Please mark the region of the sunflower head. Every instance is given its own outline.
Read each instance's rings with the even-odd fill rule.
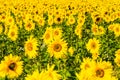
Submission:
[[[86,44],[87,50],[91,52],[92,53],[96,53],[97,52],[98,53],[100,47],[99,40],[98,40],[94,38],[93,39],[89,39],[88,43]]]
[[[15,41],[18,37],[18,30],[16,29],[9,29],[8,36],[12,41]]]
[[[43,35],[43,39],[45,43],[46,44],[48,44],[46,45],[50,44],[53,39],[53,33],[52,35],[53,30],[52,27],[47,27],[45,33]]]
[[[22,74],[23,69],[22,64],[23,66],[23,62],[21,60],[20,62],[20,57],[18,56],[13,56],[11,53],[9,56],[5,56],[4,58],[5,60],[1,62],[0,66],[1,64],[0,68],[0,72],[1,70],[0,75],[2,72],[4,76],[8,76],[9,78],[13,78],[17,77]]]
[[[53,31],[53,37],[54,39],[58,39],[62,37],[62,29],[57,27],[58,28],[54,28]]]
[[[30,38],[26,41],[24,46],[25,48],[25,55],[26,55],[30,58],[35,58],[37,55],[38,46],[37,48],[38,45],[37,40],[36,38],[33,38],[33,36],[30,36]]]
[[[54,56],[56,58],[60,58],[65,55],[63,54],[66,54],[67,50],[67,43],[61,39],[57,39],[55,40],[50,44],[48,46],[48,52],[49,52],[51,57]]]

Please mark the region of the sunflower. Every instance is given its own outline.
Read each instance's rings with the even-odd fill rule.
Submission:
[[[87,50],[91,52],[89,53],[98,53],[99,51],[100,46],[99,42],[100,41],[95,38],[91,39],[89,39],[88,43],[86,45]]]
[[[87,70],[91,68],[91,67],[95,65],[95,61],[89,58],[83,58],[83,62],[81,63],[80,68],[83,70]]]
[[[81,70],[79,73],[76,73],[77,78],[80,80],[91,80],[92,79],[91,76],[90,71],[93,66],[95,66],[96,62],[95,64],[95,61],[89,58],[83,58],[83,61],[80,66]],[[86,73],[87,73],[87,74],[86,75]]]
[[[60,39],[62,36],[62,29],[58,27],[57,27],[53,29],[53,38],[56,39]]]
[[[71,57],[74,53],[74,49],[75,51],[74,47],[70,47],[68,50],[68,51],[70,54]]]
[[[52,34],[53,30],[52,27],[47,27],[45,33],[43,35],[43,42],[44,40],[45,44],[47,44],[51,43],[51,42],[53,39],[53,35]]]
[[[78,25],[77,25],[75,29],[75,33],[81,40],[82,36],[82,26]]]
[[[120,57],[116,57],[114,60],[114,61],[117,65],[118,66],[120,67]]]
[[[54,56],[56,58],[62,58],[62,56],[64,56],[66,54],[67,50],[67,43],[61,39],[57,39],[55,40],[52,42],[50,42],[52,43],[48,45],[48,50],[46,50],[50,53],[50,57]]]
[[[116,37],[120,36],[120,25],[119,24],[115,26],[113,30]]]
[[[25,80],[42,80],[40,79],[40,75],[38,71],[39,70],[35,70],[31,75],[29,73],[26,78],[25,76]],[[36,76],[37,76],[37,77],[36,78]]]
[[[17,77],[22,74],[23,68],[22,64],[23,66],[23,62],[19,60],[22,59],[18,56],[14,56],[11,54],[9,55],[4,57],[4,61],[1,61],[0,68],[0,76],[4,77],[7,76],[10,78],[14,78]]]
[[[98,57],[99,55],[99,52],[95,52],[97,53],[92,53],[92,57],[95,61]]]
[[[55,69],[54,71],[54,66],[56,65],[52,65],[51,68],[48,64],[47,66],[47,70],[45,70],[45,71],[40,73],[40,80],[60,80],[61,79],[61,75],[59,74],[58,73]]]
[[[5,22],[6,24],[11,26],[14,25],[15,21],[14,23],[14,18],[13,17],[9,15],[9,16],[6,17],[6,21]]]
[[[98,31],[99,31],[99,35],[104,34],[105,33],[105,29],[101,26],[99,26]]]
[[[35,58],[37,55],[37,49],[38,51],[37,45],[38,47],[37,39],[35,38],[32,37],[34,36],[30,36],[30,38],[26,41],[24,46],[25,50],[25,55],[26,55],[30,58]]]
[[[61,24],[63,21],[63,17],[59,15],[56,15],[54,18],[54,23],[59,24]]]
[[[30,21],[25,22],[25,30],[30,31],[34,29],[35,27],[35,23],[33,23],[33,22],[29,20]]]
[[[15,41],[18,37],[18,30],[16,29],[9,29],[8,36],[12,41]]]
[[[44,18],[40,17],[38,21],[38,23],[40,26],[44,26],[45,22]]]
[[[108,30],[113,31],[114,27],[115,25],[116,27],[116,24],[112,24],[108,26]]]
[[[91,29],[94,35],[99,35],[99,33],[98,26],[95,24],[93,24]]]
[[[83,25],[85,21],[85,16],[83,14],[79,13],[78,16],[77,23],[81,25]]]
[[[73,16],[69,16],[67,23],[67,25],[71,25],[75,23],[75,18]]]
[[[48,25],[52,26],[51,25],[53,24],[54,20],[52,16],[49,16],[48,21]]]
[[[115,55],[116,57],[120,57],[120,50],[119,48],[116,52],[115,50]]]
[[[104,62],[101,61],[99,62],[97,62],[95,66],[91,67],[91,69],[90,73],[93,80],[108,80],[106,79],[110,80],[112,76],[112,67],[110,63],[108,62],[106,62],[102,61]],[[110,65],[109,66],[109,64],[110,64]]]

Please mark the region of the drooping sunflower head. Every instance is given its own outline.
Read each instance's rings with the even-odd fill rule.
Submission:
[[[25,48],[25,55],[26,55],[30,58],[35,58],[37,55],[38,46],[37,48],[38,45],[37,40],[36,38],[33,38],[33,36],[30,36],[30,38],[26,41],[24,46]]]
[[[66,55],[67,49],[67,43],[61,39],[57,39],[55,40],[50,44],[48,46],[48,52],[49,52],[51,57],[54,56],[56,58],[61,58],[65,53]]]
[[[10,78],[14,78],[17,77],[22,74],[23,69],[23,65],[22,67],[23,63],[24,62],[20,61],[20,57],[18,56],[14,56],[11,54],[9,55],[4,57],[4,59],[6,60],[2,61],[0,65],[1,65],[0,68],[0,75],[4,74],[2,75],[7,76]]]
[[[91,52],[91,53],[95,53],[98,52],[100,47],[99,40],[98,40],[95,38],[91,39],[89,39],[88,43],[86,45],[87,50]]]

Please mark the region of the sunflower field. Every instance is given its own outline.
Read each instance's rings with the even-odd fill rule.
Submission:
[[[120,0],[0,0],[0,80],[120,80]]]

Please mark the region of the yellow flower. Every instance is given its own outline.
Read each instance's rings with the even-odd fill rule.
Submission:
[[[95,61],[89,58],[83,58],[83,62],[81,63],[80,68],[83,70],[87,70],[91,68],[91,67],[95,65]]]
[[[42,17],[41,16],[38,20],[38,24],[41,26],[44,26],[45,22],[44,18]]]
[[[18,37],[18,30],[16,29],[12,29],[10,28],[8,33],[8,37],[13,41],[15,41]]]
[[[68,51],[70,54],[71,57],[74,53],[74,48],[72,47],[71,46],[68,50]]]
[[[30,31],[34,29],[35,29],[35,23],[33,23],[33,22],[29,20],[29,22],[28,20],[25,24],[25,30]]]
[[[62,58],[62,55],[63,57],[66,53],[67,51],[67,43],[61,39],[57,39],[55,40],[50,44],[48,46],[48,50],[46,50],[50,53],[50,57],[54,56],[56,58]]]
[[[56,15],[54,18],[54,23],[59,24],[61,24],[63,21],[63,17],[59,15]]]
[[[79,13],[78,16],[77,22],[79,25],[83,25],[85,20],[85,16],[83,14]]]
[[[89,39],[88,43],[86,45],[87,50],[91,52],[89,53],[98,53],[99,51],[100,46],[99,41],[100,40],[96,40],[94,37],[93,39]]]
[[[75,18],[73,16],[69,16],[67,23],[67,25],[71,25],[75,23]]]
[[[108,30],[113,31],[113,30],[116,25],[117,24],[112,24],[108,26]]]
[[[119,24],[115,26],[113,30],[116,37],[120,36],[120,25]]]
[[[95,52],[97,53],[92,53],[92,57],[95,61],[98,57],[99,55],[99,53]]]
[[[56,39],[60,39],[62,36],[62,29],[58,27],[57,27],[53,29],[53,35],[54,41]]]
[[[30,36],[30,38],[26,41],[24,46],[25,50],[25,55],[26,55],[30,58],[35,58],[36,57],[38,53],[37,52],[38,48],[37,45],[38,47],[37,39],[35,38],[32,37],[34,36]]]
[[[0,20],[1,22],[5,22],[7,17],[5,14],[1,14],[0,16]]]
[[[6,17],[6,21],[5,22],[6,24],[11,26],[14,25],[14,18],[13,17],[9,15],[9,16]]]
[[[114,60],[114,61],[117,65],[118,66],[120,67],[120,57],[116,57]]]
[[[112,75],[112,68],[111,65],[108,65],[109,64],[109,62],[103,62],[101,61],[96,63],[96,65],[92,67],[91,67],[91,70],[90,73],[91,73],[91,76],[93,80],[107,80],[107,79],[110,80]],[[107,66],[106,66],[107,65]]]
[[[43,39],[45,43],[46,44],[50,44],[53,39],[53,35],[52,34],[53,30],[52,27],[47,27],[45,33],[43,35]]]
[[[99,34],[100,35],[105,33],[105,29],[101,26],[98,28]]]
[[[95,24],[93,24],[91,29],[94,35],[99,35],[99,33],[98,26]]]
[[[115,50],[115,55],[116,57],[120,57],[120,50],[119,48],[116,52]]]
[[[82,36],[82,26],[81,25],[77,25],[75,29],[75,33],[81,40]]]
[[[40,73],[40,80],[60,80],[61,79],[61,75],[57,73],[56,69],[55,71],[54,68],[55,65],[52,65],[50,68],[49,65],[47,67],[47,71],[46,69],[45,71]]]
[[[54,20],[52,16],[49,16],[48,21],[48,25],[52,26],[51,25],[53,24]]]
[[[17,77],[22,74],[23,70],[23,65],[22,67],[23,63],[23,62],[19,60],[22,59],[18,56],[14,56],[11,54],[9,55],[4,57],[4,61],[1,61],[0,68],[0,76],[4,77],[7,76],[10,78],[13,78]]]
[[[83,58],[83,61],[80,66],[81,70],[79,73],[76,73],[77,78],[80,80],[91,80],[92,78],[91,79],[91,75],[90,71],[93,66],[95,66],[96,62],[95,64],[95,61],[89,58]],[[87,74],[86,75],[86,73],[87,73]]]
[[[38,71],[39,70],[35,70],[31,75],[29,73],[26,78],[25,76],[25,80],[42,80],[40,79],[40,75]]]

